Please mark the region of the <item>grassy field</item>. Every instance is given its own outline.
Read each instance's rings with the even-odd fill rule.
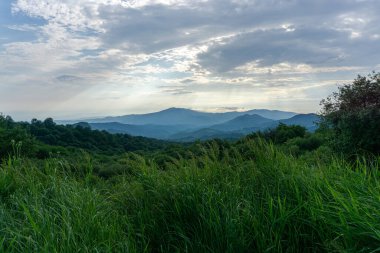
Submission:
[[[370,162],[358,161],[350,165],[342,160],[316,152],[307,159],[297,159],[280,151],[275,147],[260,141],[247,140],[244,146],[224,148],[215,143],[203,148],[201,154],[185,159],[173,159],[164,170],[158,168],[153,161],[132,153],[125,157],[125,173],[106,179],[94,175],[91,156],[84,154],[81,166],[65,159],[53,158],[42,161],[22,159],[15,156],[3,161],[0,170],[0,252],[375,252],[380,251],[380,203],[379,160]]]

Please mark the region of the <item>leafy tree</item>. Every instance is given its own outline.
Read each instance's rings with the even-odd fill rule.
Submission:
[[[282,144],[291,139],[298,137],[304,137],[306,133],[306,128],[298,125],[287,125],[283,123],[280,123],[276,128],[267,130],[263,132],[257,132],[259,133],[252,135],[254,136],[258,136],[274,143],[278,144]]]
[[[348,154],[367,152],[378,154],[380,153],[380,73],[373,73],[366,76],[358,76],[352,83],[343,85],[339,87],[337,92],[331,93],[333,94],[321,101],[322,109],[321,113],[324,119],[323,124],[332,130],[332,144],[334,148]]]
[[[34,153],[34,139],[23,126],[23,125],[19,123],[15,123],[11,117],[0,114],[0,158],[3,158],[13,154],[16,146],[21,155],[28,155]]]
[[[46,118],[44,121],[44,123],[45,127],[49,129],[53,129],[56,124],[54,122],[52,118]]]

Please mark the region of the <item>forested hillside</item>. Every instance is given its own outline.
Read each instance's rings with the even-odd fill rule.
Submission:
[[[19,144],[21,150],[23,154],[31,157],[35,155],[43,158],[48,157],[48,153],[56,151],[64,152],[68,152],[74,148],[78,148],[86,150],[90,152],[97,152],[107,154],[120,154],[129,151],[149,151],[161,149],[169,145],[171,143],[158,140],[141,137],[135,137],[125,134],[111,134],[105,131],[92,130],[85,124],[68,125],[66,126],[55,124],[52,118],[48,118],[43,121],[33,119],[31,123],[23,122],[14,122],[11,117],[7,117],[0,115],[0,154],[3,156],[10,153],[13,144]]]

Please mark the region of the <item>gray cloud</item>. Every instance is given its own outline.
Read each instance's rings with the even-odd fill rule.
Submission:
[[[206,39],[209,35],[203,34],[204,26],[210,26],[210,16],[206,12],[193,9],[185,8],[183,9],[170,6],[158,5],[154,5],[138,9],[103,6],[99,8],[100,17],[106,21],[103,27],[106,31],[101,38],[107,47],[120,47],[125,49],[129,52],[138,52],[151,53],[196,42],[202,39]]]
[[[303,63],[314,65],[319,65],[328,64],[332,62],[339,63],[344,53],[336,44],[330,41],[338,39],[340,41],[349,39],[347,32],[340,32],[328,29],[321,29],[289,28],[295,31],[287,31],[284,29],[262,30],[236,36],[223,42],[223,44],[218,44],[211,47],[206,52],[199,55],[198,59],[200,64],[206,68],[216,72],[224,72],[252,61],[258,61],[258,66],[268,66],[282,62]]]
[[[56,79],[61,82],[74,82],[84,80],[80,77],[71,75],[59,75],[61,76],[57,76]]]
[[[105,34],[101,37],[106,45],[119,47],[123,46],[130,51],[154,52],[191,43],[195,43],[214,36],[237,32],[247,29],[251,29],[287,23],[291,23],[314,26],[322,23],[333,22],[341,14],[353,12],[367,16],[376,7],[380,7],[379,1],[331,0],[306,1],[300,0],[274,0],[242,1],[213,0],[186,6],[150,5],[137,9],[103,5],[99,7],[100,16],[104,21]],[[324,24],[330,28],[331,24]]]
[[[183,79],[185,80],[181,80],[180,82],[186,84],[194,82],[194,80],[192,79]]]
[[[325,93],[317,89],[331,91],[335,84],[352,79],[358,72],[362,74],[380,67],[380,49],[380,1],[376,0],[210,0],[156,0],[152,1],[112,0],[16,0],[13,4],[13,15],[27,15],[26,23],[7,24],[8,28],[16,29],[18,33],[29,33],[21,39],[12,33],[0,35],[0,79],[9,81],[0,85],[1,94],[0,106],[7,108],[16,107],[16,98],[14,94],[23,93],[28,97],[17,103],[17,110],[45,108],[76,111],[73,100],[85,105],[82,110],[108,108],[110,99],[105,99],[104,105],[95,98],[120,98],[113,101],[113,110],[122,110],[127,107],[138,108],[147,96],[160,105],[181,102],[183,106],[192,107],[192,102],[203,108],[242,107],[263,107],[273,105],[273,98],[277,99],[276,105],[290,104],[290,96],[298,101],[309,100],[308,108],[316,108],[319,104],[312,105]],[[53,100],[39,107],[40,94],[56,98],[57,86],[60,90],[62,98]],[[180,95],[191,94],[186,100],[181,100]],[[36,18],[44,22],[30,21]],[[293,102],[297,109],[299,102]]]
[[[171,95],[182,95],[191,94],[195,92],[189,90],[186,86],[176,85],[163,85],[159,87],[162,90],[160,91]]]
[[[268,66],[283,62],[302,63],[314,66],[328,66],[361,65],[366,64],[374,67],[378,61],[376,55],[380,43],[376,37],[380,30],[376,24],[380,21],[376,8],[380,9],[380,2],[372,0],[365,1],[351,0],[334,0],[304,1],[300,0],[242,1],[213,0],[184,6],[156,5],[150,5],[135,9],[103,5],[99,7],[100,16],[104,21],[103,27],[105,31],[101,37],[105,48],[111,48],[116,47],[129,54],[143,53],[148,54],[186,45],[208,45],[208,50],[198,55],[197,64],[188,70],[203,72],[202,68],[217,73],[222,73],[252,61],[258,61],[258,66]],[[357,58],[365,58],[364,62],[358,63]]]
[[[261,30],[236,36],[231,39],[227,39],[220,44],[216,44],[212,46],[205,52],[198,56],[198,61],[200,65],[214,72],[225,72],[249,62],[256,61],[259,67],[264,67],[285,62],[307,64],[313,66],[351,66],[364,65],[375,66],[378,61],[378,53],[380,49],[380,40],[371,39],[367,37],[361,38],[352,38],[353,34],[349,31],[344,31],[323,27],[316,28],[291,26],[285,29],[281,29]]]

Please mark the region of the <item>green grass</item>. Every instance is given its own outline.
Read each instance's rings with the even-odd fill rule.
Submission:
[[[380,193],[379,160],[371,162],[359,161],[353,165],[333,157],[326,162],[325,156],[322,160],[317,152],[306,160],[294,158],[265,143],[248,141],[243,146],[223,148],[215,143],[205,148],[200,156],[184,159],[174,160],[162,170],[151,160],[137,155],[126,155],[125,173],[105,180],[92,173],[91,158],[85,167],[76,166],[62,159],[50,159],[43,162],[15,159],[4,161],[0,169],[0,252],[376,252],[380,251]]]

